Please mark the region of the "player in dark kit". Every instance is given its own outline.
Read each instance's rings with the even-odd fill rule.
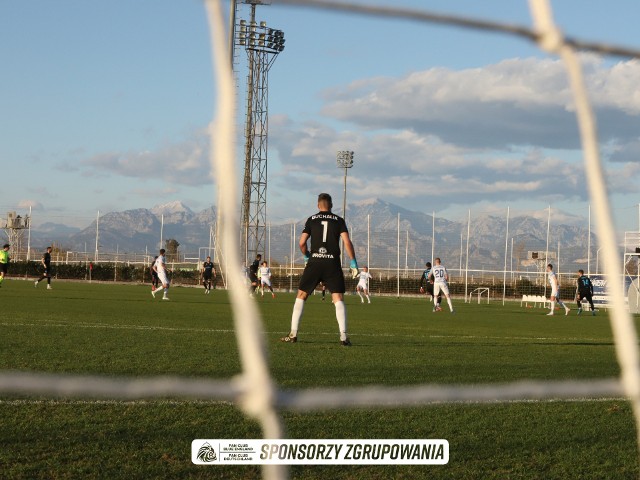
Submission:
[[[578,315],[582,314],[582,307],[581,300],[585,299],[588,301],[591,308],[592,315],[595,316],[595,309],[592,298],[593,296],[593,284],[588,276],[584,275],[584,272],[581,268],[578,272],[579,275],[577,281],[577,294],[576,298],[578,309]]]
[[[207,256],[206,260],[203,264],[202,270],[203,276],[203,282],[205,289],[205,293],[209,294],[213,284],[215,288],[215,282],[211,280],[216,278],[216,274],[213,262],[211,262],[211,257]]]
[[[257,276],[258,270],[260,268],[261,258],[262,258],[261,254],[257,254],[255,259],[249,268],[249,275],[250,285],[249,292],[252,296],[253,294],[260,284],[260,282]]]
[[[159,279],[157,271],[154,268],[155,263],[158,257],[159,256],[155,256],[149,268],[151,276],[152,287],[152,291],[155,291],[158,287],[159,283]]]
[[[430,278],[431,274],[432,266],[430,262],[427,262],[424,270],[420,280],[419,289],[420,293],[425,293],[425,292],[431,296],[431,300],[434,304],[433,309],[434,313],[437,310],[441,310],[440,305],[442,296],[440,291],[437,298],[437,302],[435,301],[434,292],[433,278]]]
[[[357,262],[355,258],[355,252],[344,219],[332,213],[332,200],[330,194],[322,193],[318,197],[318,213],[308,218],[299,241],[299,247],[305,258],[306,265],[300,280],[297,296],[293,309],[291,324],[291,330],[289,335],[280,339],[284,342],[295,343],[297,339],[298,326],[303,313],[305,302],[309,295],[313,293],[318,284],[322,282],[331,293],[336,312],[339,328],[341,346],[352,346],[347,334],[347,325],[346,310],[343,298],[345,290],[345,280],[341,265],[339,240],[342,239],[345,250],[351,260],[350,267],[352,277],[355,278],[358,274]],[[306,245],[310,238],[310,248]]]
[[[42,275],[39,279],[35,281],[35,287],[37,287],[39,282],[46,278],[47,280],[47,289],[52,289],[51,284],[51,256],[52,248],[50,245],[46,250],[42,257],[41,262],[44,268],[44,271]]]

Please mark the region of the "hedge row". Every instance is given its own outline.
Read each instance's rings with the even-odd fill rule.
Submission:
[[[130,282],[149,283],[151,278],[149,268],[137,265],[105,263],[101,264],[69,263],[71,264],[58,264],[52,265],[52,274],[54,278],[84,280]],[[9,276],[39,277],[43,271],[42,265],[38,262],[12,262],[9,266]],[[189,285],[199,284],[200,272],[194,269],[176,269],[171,272],[171,278],[174,283]]]
[[[92,265],[87,263],[54,264],[52,271],[54,278],[66,279],[149,283],[151,278],[149,268],[138,265],[103,263]],[[546,292],[544,286],[536,285],[525,279],[506,286],[506,296],[512,298],[518,298],[525,294],[530,295],[542,295]],[[198,285],[201,280],[201,273],[192,267],[183,267],[172,270],[170,278],[174,284],[189,285]],[[9,276],[30,277],[34,278],[40,276],[43,270],[39,262],[12,262],[9,267]],[[273,275],[272,280],[273,287],[277,290],[296,290],[301,275],[285,276]],[[395,294],[398,290],[396,278],[391,277],[384,282],[376,281],[371,281],[371,293]],[[414,294],[418,293],[419,279],[409,278],[400,278],[400,295]],[[503,284],[473,282],[467,286],[468,293],[477,288],[486,287],[490,288],[493,297],[502,296]],[[449,287],[451,294],[457,296],[464,296],[465,290],[465,283],[451,283]],[[574,298],[575,287],[571,285],[561,288],[561,298],[568,299]],[[347,291],[355,291],[357,280],[347,278],[346,283]]]

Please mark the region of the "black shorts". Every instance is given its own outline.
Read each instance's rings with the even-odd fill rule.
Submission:
[[[585,299],[590,300],[592,299],[592,295],[590,291],[579,291],[578,296],[581,299]]]
[[[212,274],[207,274],[206,272],[203,276],[203,279],[206,280],[211,280],[212,278]]]
[[[345,283],[344,276],[340,262],[323,260],[319,261],[310,261],[305,268],[299,283],[299,290],[303,291],[310,295],[315,289],[320,282],[332,293],[345,293]]]
[[[250,273],[249,274],[249,278],[251,283],[259,283],[259,279],[258,279],[256,274]]]
[[[6,263],[0,263],[0,272],[4,274],[6,274],[8,271],[8,264]]]
[[[429,282],[427,282],[425,292],[426,290],[426,293],[432,296],[434,295],[434,284]]]

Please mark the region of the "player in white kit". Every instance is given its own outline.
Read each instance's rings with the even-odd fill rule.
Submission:
[[[261,291],[262,297],[264,294],[264,289],[265,285],[268,287],[272,294],[272,298],[275,298],[275,294],[272,287],[271,280],[271,272],[266,261],[263,261],[261,266],[259,269],[259,276],[261,284]]]
[[[441,265],[441,259],[437,257],[434,261],[434,265],[432,269],[430,274],[433,278],[434,284],[434,296],[436,299],[441,291],[445,296],[447,300],[448,305],[452,314],[455,313],[453,308],[451,299],[448,287],[448,274],[444,266]]]
[[[546,315],[554,315],[555,306],[556,302],[565,309],[565,315],[568,315],[571,309],[563,303],[559,298],[559,284],[558,279],[556,274],[553,270],[553,265],[548,263],[547,267],[548,277],[551,288],[550,301],[551,307],[550,312]]]
[[[165,300],[169,300],[168,296],[168,292],[170,285],[168,274],[166,266],[165,249],[160,249],[159,254],[153,266],[154,271],[158,274],[158,278],[162,285],[164,292],[162,299]],[[154,289],[151,293],[154,298],[159,289]]]
[[[368,267],[363,267],[363,269],[359,275],[359,281],[357,285],[356,290],[361,299],[361,303],[364,303],[364,299],[362,295],[364,293],[367,299],[368,303],[371,303],[370,298],[368,286],[369,280],[373,277],[368,271]]]

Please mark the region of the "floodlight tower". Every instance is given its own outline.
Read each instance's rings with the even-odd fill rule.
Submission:
[[[257,253],[264,253],[266,232],[267,153],[268,113],[268,72],[278,54],[284,50],[285,39],[282,31],[268,27],[266,21],[256,22],[255,10],[257,5],[271,4],[269,0],[243,0],[252,7],[250,21],[242,20],[235,27],[235,41],[237,45],[244,47],[248,55],[247,96],[245,126],[245,158],[241,220],[241,246],[246,262],[255,257]]]
[[[17,214],[14,210],[13,212],[8,212],[6,220],[2,222],[2,226],[4,229],[10,245],[11,256],[17,259],[23,249],[23,239],[25,230],[30,230],[30,214],[23,217]]]
[[[337,151],[337,167],[343,169],[344,169],[344,178],[343,201],[343,208],[342,215],[346,220],[346,206],[347,184],[347,170],[353,167],[354,151]]]
[[[353,164],[354,152],[352,151],[345,150],[343,151],[337,151],[337,167],[343,169],[344,169],[344,179],[343,202],[343,208],[342,215],[346,222],[346,209],[347,187],[347,173],[348,169],[352,168]],[[340,240],[341,248],[341,256],[340,260],[342,265],[344,257],[344,249],[342,239]]]

